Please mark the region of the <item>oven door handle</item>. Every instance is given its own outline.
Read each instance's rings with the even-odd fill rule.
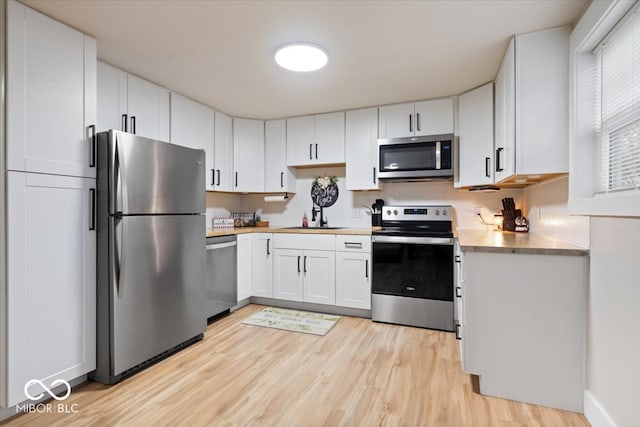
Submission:
[[[372,236],[372,243],[407,243],[412,244],[435,245],[453,245],[453,238],[424,237],[396,236],[383,236],[376,235]]]

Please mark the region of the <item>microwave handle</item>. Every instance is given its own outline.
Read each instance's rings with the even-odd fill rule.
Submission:
[[[436,141],[435,145],[436,149],[435,154],[435,169],[440,171],[441,167],[441,143],[440,141]]]

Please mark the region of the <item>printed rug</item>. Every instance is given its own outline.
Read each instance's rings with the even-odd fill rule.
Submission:
[[[271,307],[266,307],[243,321],[243,324],[266,327],[323,336],[332,328],[340,316],[327,314],[309,312]]]

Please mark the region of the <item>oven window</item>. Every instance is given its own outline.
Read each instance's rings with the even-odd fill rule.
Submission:
[[[436,157],[436,146],[433,141],[428,143],[395,144],[380,147],[380,170],[383,172],[423,170],[433,170],[437,167],[435,163]]]
[[[373,246],[373,272],[372,289],[373,293],[447,301],[453,301],[453,247],[449,245],[434,245],[399,243],[385,243],[375,242]]]

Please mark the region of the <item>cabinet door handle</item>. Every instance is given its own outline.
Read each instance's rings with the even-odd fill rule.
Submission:
[[[409,117],[409,131],[412,132],[413,132],[413,125],[412,118],[412,114],[410,114]]]
[[[365,261],[365,277],[368,278],[369,278],[369,271],[368,273],[369,267],[369,261],[367,258]]]
[[[266,247],[267,253],[266,251],[267,255],[270,255],[269,247],[270,243],[270,239],[267,239],[267,241]]]
[[[284,172],[281,172],[281,188],[284,188],[284,184],[283,180],[284,176]]]
[[[416,113],[416,127],[417,129],[415,130],[419,131],[421,130],[420,127],[421,127],[420,124],[420,113]]]
[[[373,167],[373,184],[376,184],[376,167]]]
[[[135,116],[131,116],[130,120],[131,126],[131,133],[136,134],[136,118]]]
[[[496,166],[496,172],[501,172],[504,170],[501,166],[500,158],[500,154],[503,152],[504,148],[502,147],[496,149],[496,162],[495,160]]]
[[[305,274],[307,272],[307,268],[306,264],[307,256],[304,256],[303,266],[303,270]]]
[[[212,178],[211,185],[214,186],[215,184],[215,169],[211,169],[212,174]]]
[[[217,181],[216,185],[219,186],[220,184],[220,169],[217,169]]]
[[[235,172],[235,187],[238,187],[238,172]]]
[[[462,340],[462,338],[460,334],[460,324],[456,324],[455,327],[455,332],[456,340]]]
[[[96,126],[91,124],[88,128],[90,135],[91,146],[90,147],[90,154],[89,167],[93,168],[94,167],[96,166]]]
[[[490,178],[490,157],[486,157],[485,160],[485,176],[488,178]]]
[[[95,228],[96,216],[96,192],[95,188],[91,188],[89,189],[90,193],[90,203],[91,207],[90,212],[90,223],[89,230],[94,232]]]
[[[458,298],[462,298],[462,296],[461,292],[462,288],[459,286],[457,286],[456,289],[456,297]]]
[[[299,256],[297,257],[297,261],[298,273],[300,273],[301,272],[300,267],[300,260],[301,256]]]
[[[127,126],[128,115],[126,114],[122,114],[121,119],[121,129],[123,132],[127,132],[128,129]]]
[[[315,159],[318,159],[318,145],[316,142],[315,147]]]
[[[362,249],[362,243],[360,242],[345,242],[344,244],[346,248],[353,248]]]
[[[312,145],[314,144],[309,144],[309,156],[311,161],[313,159],[312,154]]]

